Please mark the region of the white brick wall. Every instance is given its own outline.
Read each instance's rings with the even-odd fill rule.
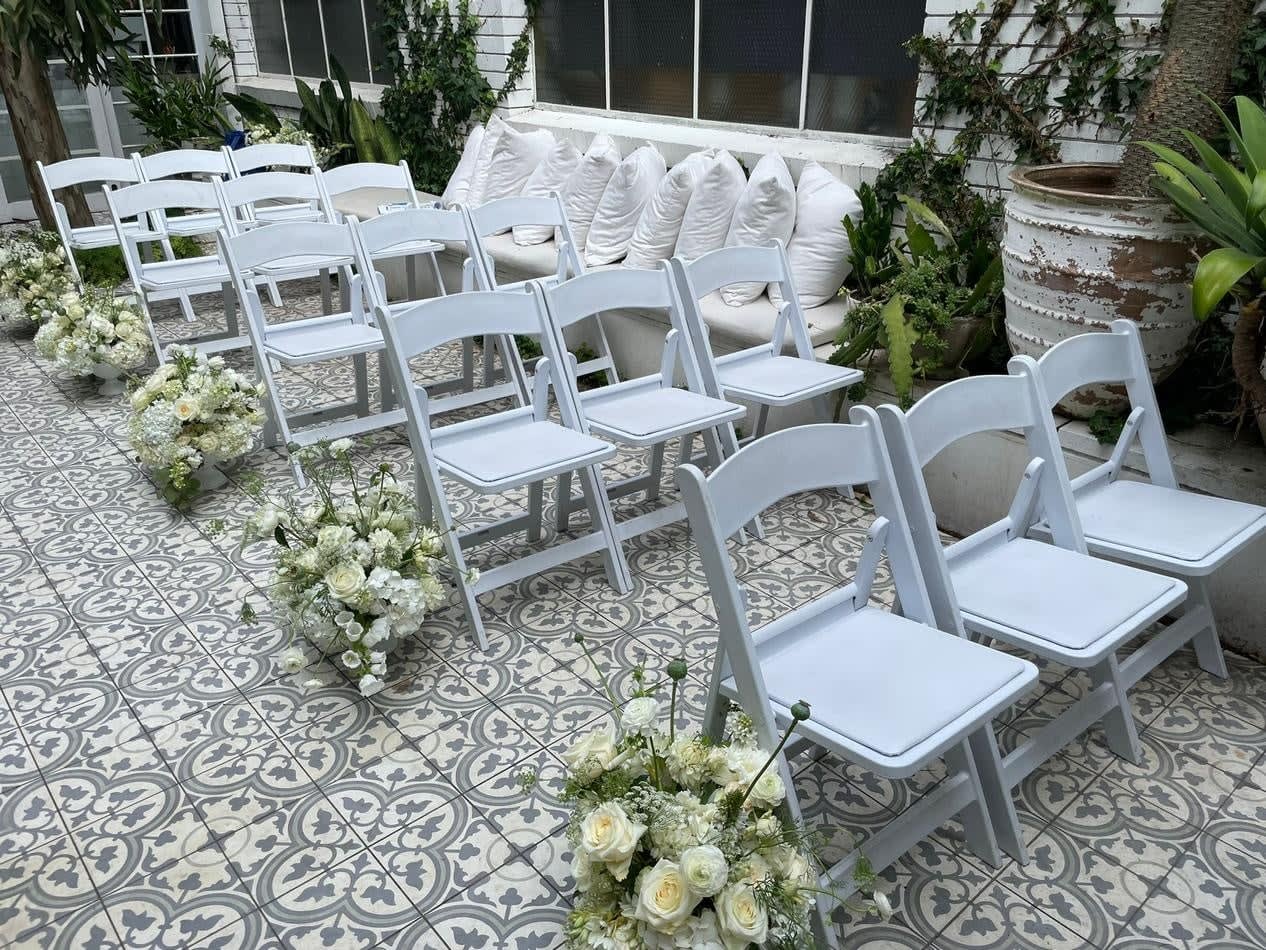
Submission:
[[[223,11],[226,38],[234,50],[234,74],[237,79],[248,78],[259,73],[251,24],[249,6],[247,0],[220,0]],[[207,0],[213,3],[217,0]]]

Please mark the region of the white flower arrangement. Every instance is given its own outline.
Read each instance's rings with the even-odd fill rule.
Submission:
[[[282,120],[275,130],[261,124],[251,125],[247,128],[247,138],[250,145],[271,143],[276,144],[290,144],[311,145],[317,162],[322,168],[326,167],[332,155],[330,150],[317,145],[311,133],[303,129],[291,120]]]
[[[192,347],[171,347],[168,361],[132,390],[130,402],[129,438],[141,461],[162,479],[165,492],[174,503],[182,504],[197,494],[198,486],[194,475],[203,465],[240,458],[252,448],[265,420],[261,407],[263,388],[227,366],[221,357],[208,358]]]
[[[131,370],[144,363],[150,350],[150,342],[142,315],[132,302],[115,296],[104,289],[91,287],[82,294],[70,290],[60,297],[55,308],[36,334],[34,343],[38,352],[60,368],[79,376],[89,375],[102,366],[123,370]]]
[[[247,491],[261,505],[244,526],[242,544],[265,540],[275,543],[276,564],[269,591],[271,600],[286,616],[292,636],[279,658],[284,671],[298,674],[309,662],[295,638],[300,633],[345,670],[367,697],[383,688],[387,671],[387,654],[396,641],[417,631],[428,614],[448,601],[448,589],[438,575],[449,566],[440,534],[418,517],[412,496],[397,484],[390,465],[379,465],[367,479],[358,475],[348,439],[292,450],[315,491],[315,500],[289,493],[279,499],[269,498],[258,486],[247,484]],[[335,481],[346,478],[351,490],[345,494],[336,493]],[[309,679],[304,686],[321,686],[321,679]]]
[[[790,819],[777,757],[797,724],[810,717],[807,703],[793,706],[793,722],[772,754],[758,747],[751,719],[736,710],[729,715],[725,739],[715,742],[700,734],[678,732],[675,725],[678,683],[687,675],[686,663],[679,659],[668,666],[673,698],[668,707],[644,688],[642,670],[633,671],[638,690],[618,713],[618,728],[612,721],[580,738],[563,756],[569,770],[565,795],[575,805],[567,833],[576,853],[572,870],[579,891],[566,928],[569,948],[603,950],[690,948],[694,950],[744,950],[750,946],[799,949],[813,944],[810,919],[819,889],[819,863],[804,829]],[[855,877],[859,889],[873,884],[875,877],[863,860]],[[603,683],[614,710],[618,707],[604,676]]]
[[[0,237],[0,318],[24,316],[38,325],[53,316],[63,295],[75,288],[72,275],[58,236],[54,232],[39,230],[17,230]]]

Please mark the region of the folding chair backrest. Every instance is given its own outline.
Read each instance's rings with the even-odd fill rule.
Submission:
[[[679,309],[671,278],[666,267],[651,269],[614,269],[585,274],[546,289],[552,322],[561,329],[579,322],[604,310],[630,308],[668,311],[671,317],[671,327],[679,327]]]
[[[506,231],[517,225],[553,227],[561,232],[562,242],[558,248],[560,269],[565,263],[574,276],[584,272],[583,264],[575,249],[568,222],[561,201],[556,194],[546,197],[511,197],[495,200],[476,207],[465,209],[470,218],[472,234],[476,242],[476,275],[485,289],[496,289],[495,262],[483,242],[487,237]]]
[[[366,162],[354,163],[326,170],[317,169],[315,173],[327,197],[334,197],[363,188],[392,189],[406,192],[409,203],[416,207],[419,202],[407,164],[403,159],[397,164]]]
[[[126,268],[135,286],[146,268],[138,246],[140,241],[151,241],[163,234],[162,229],[166,221],[164,209],[176,207],[201,211],[219,211],[220,203],[212,183],[174,179],[141,183],[105,192],[109,213],[116,232]],[[125,224],[135,218],[141,225],[139,233],[126,231]]]
[[[139,169],[133,160],[110,157],[91,156],[69,159],[49,165],[37,161],[37,168],[49,206],[53,208],[56,226],[64,251],[73,263],[71,238],[75,229],[71,225],[68,213],[63,203],[57,200],[55,192],[65,188],[84,185],[102,184],[108,188],[117,185],[135,184],[141,180]]]
[[[466,220],[460,211],[434,208],[408,208],[356,222],[356,226],[367,252],[372,256],[386,251],[400,245],[419,241],[458,242],[469,245],[470,239]]]
[[[148,155],[135,154],[134,158],[140,169],[143,181],[153,181],[187,175],[230,177],[231,171],[223,150],[217,149],[175,149]]]
[[[1049,411],[1042,405],[1037,380],[1031,372],[1008,376],[977,376],[951,382],[927,394],[905,413],[893,405],[880,406],[878,412],[921,566],[941,629],[961,629],[961,620],[949,580],[947,554],[943,547],[922,469],[946,448],[969,436],[987,432],[1019,429],[1024,435],[1030,459],[1007,515],[951,546],[950,557],[967,553],[979,545],[1023,538],[1040,513],[1045,516],[1056,545],[1085,554],[1086,545],[1075,509],[1064,459]]]
[[[300,169],[315,170],[318,166],[311,146],[304,144],[272,143],[264,143],[234,150],[224,146],[223,151],[234,175],[238,176],[261,169],[285,167]]]
[[[314,176],[295,172],[262,172],[257,174],[215,183],[223,202],[223,210],[232,222],[248,220],[257,203],[271,201],[314,201],[323,214],[328,215],[328,209]]]
[[[895,476],[873,408],[858,405],[850,411],[851,424],[812,424],[779,431],[750,443],[706,476],[691,464],[676,469],[693,537],[698,545],[719,622],[721,662],[729,662],[741,695],[756,696],[760,713],[770,708],[754,646],[774,633],[784,621],[780,617],[754,637],[747,622],[744,599],[726,549],[726,541],[761,511],[783,498],[797,493],[847,485],[868,484],[877,516],[852,585],[829,597],[831,603],[842,603],[852,596],[855,610],[865,606],[879,556],[886,551],[893,580],[905,617],[933,624],[932,606],[918,563]],[[791,616],[821,610],[827,597],[792,612]],[[777,738],[771,733],[760,737],[771,749]]]
[[[1054,346],[1035,362],[1030,357],[1013,357],[1009,365],[1011,372],[1036,372],[1045,407],[1052,407],[1080,387],[1099,384],[1116,384],[1124,386],[1132,409],[1130,420],[1121,436],[1113,459],[1083,477],[1093,480],[1103,468],[1119,467],[1131,441],[1137,434],[1151,481],[1175,489],[1177,484],[1150,371],[1137,326],[1132,320],[1113,320],[1109,332],[1088,332],[1067,339]]]

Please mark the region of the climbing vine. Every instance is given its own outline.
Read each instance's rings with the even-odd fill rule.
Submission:
[[[458,161],[467,132],[474,122],[483,122],[516,86],[526,70],[531,44],[531,29],[540,0],[526,0],[527,23],[507,54],[505,82],[495,90],[479,68],[477,40],[483,22],[466,0],[451,4],[446,0],[382,0],[381,30],[387,51],[386,63],[395,81],[382,92],[381,103],[383,117],[397,138],[419,187],[436,194],[442,191]]]

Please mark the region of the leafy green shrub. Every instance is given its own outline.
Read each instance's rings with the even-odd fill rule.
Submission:
[[[129,280],[121,250],[116,246],[75,251],[75,260],[84,284],[115,288]],[[206,253],[200,243],[192,237],[177,236],[170,239],[177,260],[201,256]],[[160,244],[154,243],[148,246],[148,253],[155,259],[162,259],[163,253]]]

